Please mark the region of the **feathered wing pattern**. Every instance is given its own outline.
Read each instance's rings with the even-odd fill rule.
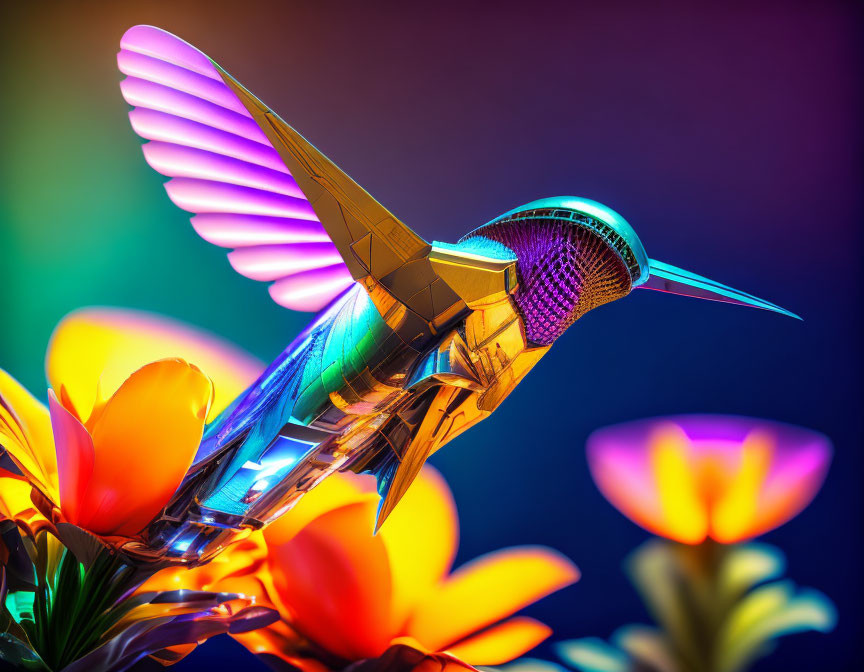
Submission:
[[[318,311],[362,277],[379,278],[429,249],[425,242],[387,211],[353,181],[198,49],[169,33],[150,26],[134,26],[123,36],[117,64],[126,77],[121,83],[122,96],[135,108],[129,114],[134,131],[147,141],[142,150],[150,166],[171,179],[164,185],[173,203],[194,214],[191,221],[197,233],[208,242],[234,250],[227,255],[234,269],[248,278],[273,283],[268,289],[275,302],[294,310]]]
[[[234,269],[246,277],[271,284],[268,291],[276,302],[293,310],[320,311],[360,280],[379,282],[398,301],[410,300],[418,287],[400,287],[401,267],[425,257],[431,247],[387,210],[284,121],[198,49],[171,34],[150,26],[135,26],[123,36],[117,64],[126,77],[121,83],[122,96],[134,108],[129,115],[134,131],[146,141],[142,149],[149,165],[170,179],[164,186],[173,203],[192,213],[193,228],[206,241],[234,250],[227,255]],[[274,376],[292,362],[282,359],[270,366],[262,388],[242,400],[214,424],[195,460],[197,465],[218,452],[220,446],[254,428],[270,437],[269,413],[282,422],[284,413],[272,413],[277,404],[291,402]],[[434,446],[418,444],[386,480],[379,523],[383,522],[413,480]],[[288,360],[296,354],[289,348]]]

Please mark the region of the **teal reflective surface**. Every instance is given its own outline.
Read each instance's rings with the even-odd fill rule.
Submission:
[[[633,286],[638,286],[647,280],[649,272],[649,262],[648,257],[640,240],[631,225],[618,213],[612,209],[596,201],[587,198],[568,196],[560,196],[539,199],[513,209],[495,218],[492,222],[526,211],[538,209],[562,209],[574,211],[604,222],[626,241],[638,263],[640,271],[638,278],[634,281]]]

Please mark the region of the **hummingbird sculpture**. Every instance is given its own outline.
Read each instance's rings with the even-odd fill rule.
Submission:
[[[206,241],[230,249],[229,262],[243,276],[268,283],[272,299],[288,309],[318,313],[308,326],[246,391],[208,427],[190,472],[161,518],[145,532],[141,553],[192,564],[206,560],[245,530],[262,527],[292,506],[303,494],[336,470],[374,473],[381,499],[376,530],[385,521],[431,454],[494,411],[570,325],[592,309],[643,288],[754,307],[793,315],[779,306],[648,257],[632,227],[612,209],[585,198],[547,198],[510,210],[452,244],[424,241],[206,55],[170,33],[148,26],[135,26],[123,36],[118,61],[133,128],[145,141],[143,152],[151,167],[171,179],[164,185],[172,202],[193,214],[192,227]]]

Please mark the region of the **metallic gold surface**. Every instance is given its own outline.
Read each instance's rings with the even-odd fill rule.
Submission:
[[[515,260],[499,260],[474,254],[462,253],[434,246],[428,254],[432,267],[439,277],[451,287],[470,309],[493,301],[500,300],[518,288],[515,281],[516,275]]]
[[[304,193],[355,279],[359,280],[370,274],[379,279],[396,270],[409,260],[422,258],[428,250],[428,244],[407,227],[284,121],[224,70],[216,66],[224,80],[232,89],[267,136]],[[352,251],[353,244],[358,244],[357,257]]]

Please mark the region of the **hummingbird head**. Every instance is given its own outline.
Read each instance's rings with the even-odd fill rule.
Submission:
[[[535,345],[550,345],[572,324],[589,310],[627,295],[633,288],[643,288],[766,309],[792,316],[797,316],[771,303],[667,264],[650,259],[634,230],[622,216],[610,208],[592,200],[574,197],[554,197],[535,201],[505,213],[463,237],[460,243],[480,237],[505,246],[515,254],[519,287],[513,297],[525,327],[528,340]]]

